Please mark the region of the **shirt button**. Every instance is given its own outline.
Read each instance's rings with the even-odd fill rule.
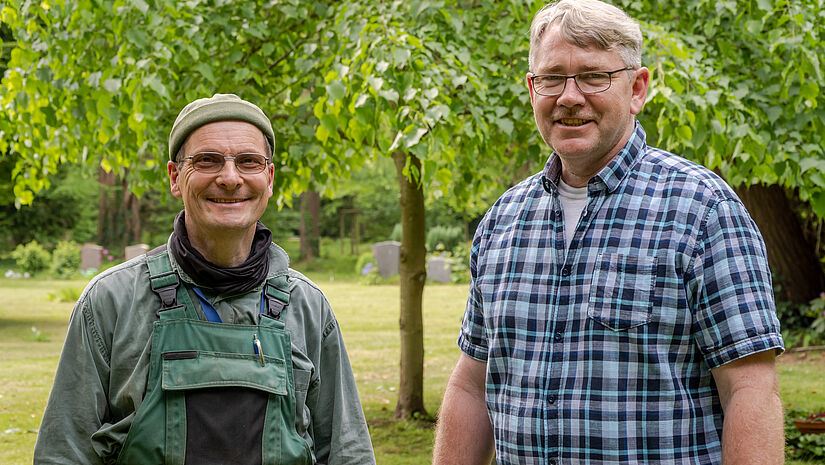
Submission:
[[[564,268],[563,266],[561,273],[563,277],[567,277],[570,276],[571,272],[571,270],[569,266],[565,266]]]
[[[549,465],[557,465],[557,461],[553,459],[552,458],[549,462],[548,461]]]
[[[556,401],[556,397],[554,395],[550,395],[548,398],[548,403],[552,405],[555,404]]]
[[[562,341],[563,337],[563,336],[562,332],[559,331],[554,334],[554,339],[557,343],[558,342]]]

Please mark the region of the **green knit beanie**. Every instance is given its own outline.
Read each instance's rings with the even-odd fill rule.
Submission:
[[[184,107],[176,118],[169,136],[169,154],[170,160],[174,161],[177,153],[190,134],[200,127],[211,122],[232,120],[248,122],[259,128],[268,140],[274,150],[274,133],[269,119],[259,107],[232,94],[216,94],[209,98],[203,98],[195,100]]]

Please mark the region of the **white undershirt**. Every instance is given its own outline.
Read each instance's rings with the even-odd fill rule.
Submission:
[[[587,186],[578,188],[567,185],[563,180],[559,179],[558,188],[564,219],[565,251],[569,248],[574,233],[582,213],[587,205]]]

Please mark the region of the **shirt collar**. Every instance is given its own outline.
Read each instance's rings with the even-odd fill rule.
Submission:
[[[588,182],[588,191],[596,191],[604,189],[611,193],[617,188],[639,157],[646,149],[646,134],[640,123],[636,121],[634,130],[625,146],[621,150],[606,166]],[[544,167],[541,178],[542,185],[547,192],[557,191],[562,168],[560,159],[554,151],[550,156]]]

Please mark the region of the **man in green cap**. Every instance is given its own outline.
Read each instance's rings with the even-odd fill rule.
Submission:
[[[76,304],[35,448],[35,464],[346,464],[359,465],[375,463],[368,431],[341,334],[328,301],[315,284],[288,266],[288,256],[271,239],[271,232],[259,221],[273,192],[274,167],[271,160],[275,137],[269,119],[258,107],[228,93],[190,102],[179,114],[170,132],[168,170],[172,193],[185,203],[166,245],[98,275],[90,282]]]

